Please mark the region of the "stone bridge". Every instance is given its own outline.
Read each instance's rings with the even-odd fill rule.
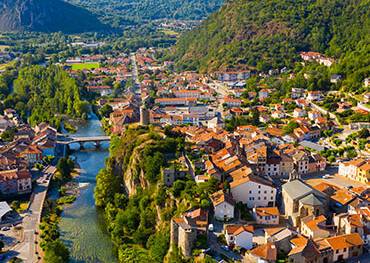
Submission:
[[[110,141],[110,136],[104,136],[106,135],[98,136],[82,136],[80,137],[76,136],[62,135],[58,135],[58,138],[57,143],[61,145],[64,145],[69,146],[70,144],[77,143],[81,146],[79,147],[82,148],[84,147],[84,143],[92,142],[94,143],[96,147],[99,147],[101,142],[105,142]]]

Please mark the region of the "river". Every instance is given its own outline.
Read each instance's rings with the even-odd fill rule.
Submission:
[[[99,170],[104,167],[104,160],[109,156],[108,147],[108,143],[103,143],[100,149],[96,150],[93,144],[86,144],[84,151],[75,151],[71,156],[76,159],[82,170],[81,174],[76,180],[82,183],[89,183],[87,188],[84,188],[73,204],[65,209],[62,214],[62,218],[60,223],[61,237],[71,252],[71,262],[79,263],[86,262],[103,262],[112,263],[117,262],[113,247],[108,234],[105,230],[104,222],[101,211],[96,210],[93,194],[96,182],[96,176]],[[100,122],[96,116],[92,115],[88,122],[80,127],[75,135],[82,136],[103,135],[104,133],[101,128]],[[72,145],[71,149],[78,149],[79,145]]]

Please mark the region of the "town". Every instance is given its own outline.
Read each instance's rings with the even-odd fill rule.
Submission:
[[[142,48],[133,53],[105,54],[88,54],[66,58],[55,63],[81,85],[92,103],[93,110],[99,115],[105,132],[112,137],[122,136],[130,127],[153,126],[168,130],[185,141],[184,151],[167,167],[161,167],[161,183],[168,188],[178,186],[180,181],[190,179],[198,185],[213,181],[217,181],[217,190],[208,196],[209,204],[188,210],[170,219],[170,250],[175,246],[184,258],[209,256],[218,262],[318,262],[326,263],[346,260],[354,262],[369,258],[370,230],[370,149],[369,145],[370,133],[370,78],[362,79],[363,92],[359,95],[334,89],[343,80],[341,75],[333,73],[326,84],[333,89],[308,89],[284,84],[299,78],[309,83],[315,72],[296,73],[286,68],[277,69],[261,72],[248,68],[232,69],[205,74],[190,71],[176,72],[172,61],[162,59],[160,50],[153,48]],[[56,161],[64,156],[68,149],[58,128],[44,122],[32,126],[24,121],[15,108],[5,108],[1,117],[0,128],[2,140],[0,150],[1,169],[0,174],[0,193],[3,200],[0,204],[1,236],[5,247],[19,252],[18,256],[39,253],[36,244],[38,227],[49,184],[56,172]],[[302,66],[317,64],[327,67],[335,65],[335,60],[316,52],[301,52],[300,57]],[[106,43],[75,43],[71,46],[82,46],[95,50]],[[6,59],[11,59],[12,53],[1,55]]]

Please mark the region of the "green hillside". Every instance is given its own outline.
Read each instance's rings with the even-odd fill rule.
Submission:
[[[173,19],[196,20],[204,19],[211,13],[218,10],[222,4],[224,0],[144,0],[140,1],[134,0],[68,0],[72,3],[84,7],[97,14],[104,20],[115,26],[134,24],[157,19]]]
[[[356,76],[351,77],[360,79],[369,74],[370,59],[368,55],[370,51],[370,0],[271,0],[230,0],[220,10],[209,17],[199,28],[183,35],[174,48],[173,55],[182,69],[196,69],[202,72],[243,65],[254,67],[260,70],[264,70],[286,66],[293,66],[299,55],[299,51],[318,51],[337,58],[346,72],[356,72]]]

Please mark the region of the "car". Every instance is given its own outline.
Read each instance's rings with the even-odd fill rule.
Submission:
[[[223,245],[222,248],[227,251],[230,251],[230,249],[227,245]]]
[[[2,226],[1,231],[6,231],[10,230],[10,227],[3,227]]]
[[[214,231],[214,227],[213,224],[209,224],[208,229],[211,233],[212,232]]]
[[[328,179],[332,177],[330,174],[327,174],[322,177],[324,179]]]

